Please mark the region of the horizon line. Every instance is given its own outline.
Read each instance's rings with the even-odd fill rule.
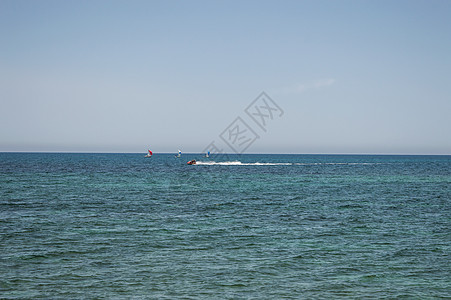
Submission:
[[[279,153],[258,152],[238,153],[226,153],[212,153],[209,155],[275,155],[369,155],[392,156],[451,156],[451,154],[423,153],[295,153],[291,152]],[[48,154],[144,154],[148,152],[113,152],[91,151],[0,151],[0,153],[13,153]],[[182,154],[189,155],[193,155],[206,154],[203,152],[184,152]],[[175,155],[177,152],[154,152],[153,150],[153,154],[160,154]]]

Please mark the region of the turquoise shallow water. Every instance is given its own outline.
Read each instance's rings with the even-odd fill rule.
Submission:
[[[203,158],[198,155],[186,155],[181,159],[175,159],[173,155],[157,154],[146,160],[143,154],[78,154],[0,153],[0,298],[149,298],[168,299],[231,298],[259,299],[276,298],[451,298],[451,156],[367,156],[337,155],[250,155]],[[205,164],[189,166],[185,162],[194,157]]]

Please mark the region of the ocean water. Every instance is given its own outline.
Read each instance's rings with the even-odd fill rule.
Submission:
[[[185,155],[179,160],[168,154],[156,154],[148,160],[143,154],[78,154],[0,153],[0,299],[30,298],[61,299],[88,298],[214,299],[409,298],[425,299],[451,298],[451,156],[283,155],[249,155],[203,158],[199,155]],[[185,163],[194,158],[201,162],[191,167]]]

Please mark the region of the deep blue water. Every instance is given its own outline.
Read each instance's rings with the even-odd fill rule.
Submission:
[[[142,154],[78,154],[0,153],[0,298],[135,298],[182,299],[217,298],[221,299],[378,298],[451,298],[451,156],[287,155],[250,155],[203,158],[199,155],[184,155],[180,160],[165,154],[156,154],[149,160]],[[185,162],[195,157],[204,164],[189,167]]]

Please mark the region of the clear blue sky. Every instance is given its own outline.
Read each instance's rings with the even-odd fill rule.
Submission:
[[[251,153],[372,153],[451,154],[451,1],[130,1],[0,1],[0,151],[47,151],[144,152],[149,147],[156,152],[201,152],[212,140],[220,141],[219,135],[239,115],[261,137],[245,151]],[[270,121],[265,133],[253,123],[243,111],[264,90],[284,111],[283,116]]]

